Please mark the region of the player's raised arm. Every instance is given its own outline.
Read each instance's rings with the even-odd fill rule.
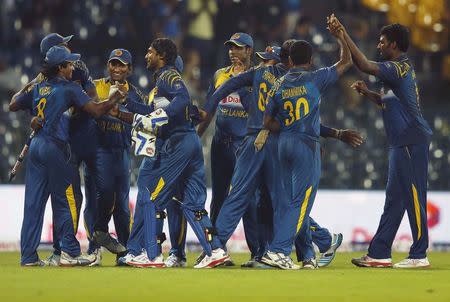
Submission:
[[[366,56],[362,53],[353,41],[344,27],[334,14],[327,18],[328,27],[331,32],[342,30],[344,38],[349,48],[353,61],[357,68],[366,73],[374,75],[378,75],[380,70],[376,62],[368,60]]]
[[[338,43],[340,47],[340,59],[335,65],[338,76],[342,75],[346,71],[351,67],[353,63],[352,60],[352,56],[350,51],[349,46],[344,36],[344,30],[340,27],[329,26],[330,33],[336,38]],[[333,18],[335,18],[333,14],[329,17],[327,17],[329,24]]]

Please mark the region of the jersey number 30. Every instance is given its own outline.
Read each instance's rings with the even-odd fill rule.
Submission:
[[[303,97],[301,97],[295,101],[295,105],[289,100],[285,102],[283,106],[284,110],[288,110],[289,118],[285,118],[285,126],[289,126],[293,124],[294,122],[295,121],[300,119],[301,117],[301,108],[303,105],[303,117],[307,115],[309,112],[309,105],[307,100]]]

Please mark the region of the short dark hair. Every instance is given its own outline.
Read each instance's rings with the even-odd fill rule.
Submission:
[[[304,40],[297,40],[291,45],[289,55],[294,65],[301,65],[310,63],[312,55],[312,47],[310,43]]]
[[[157,38],[151,43],[151,47],[153,47],[159,55],[163,56],[164,58],[165,63],[169,65],[174,65],[177,55],[177,48],[175,44],[171,39],[165,38]]]
[[[281,47],[280,54],[280,59],[282,63],[288,63],[290,48],[292,44],[297,40],[293,39],[289,39],[285,41],[284,41]]]
[[[50,65],[45,62],[44,62],[41,69],[41,73],[48,79],[50,79],[54,77],[58,74],[59,70],[59,67],[66,68],[69,63],[70,62],[62,62],[61,64],[55,65]]]
[[[384,35],[389,42],[396,42],[397,46],[398,47],[400,51],[405,52],[407,51],[409,46],[410,34],[408,28],[398,23],[393,24],[387,25],[382,28],[380,32],[380,35]]]

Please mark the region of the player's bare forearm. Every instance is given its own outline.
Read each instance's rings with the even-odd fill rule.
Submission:
[[[133,123],[134,113],[130,112],[120,111],[120,109],[117,113],[117,115],[115,117],[126,123],[131,124]]]
[[[364,141],[363,137],[362,136],[358,131],[349,129],[340,129],[338,130],[337,131],[336,138],[345,143],[355,148],[361,145]]]
[[[197,132],[201,138],[207,129],[212,119],[212,115],[208,114],[205,117],[204,115],[203,121],[198,125]]]
[[[346,42],[342,34],[337,37],[337,40],[340,46],[340,59],[337,63],[336,66],[336,71],[340,77],[340,75],[341,75],[351,67],[353,63],[351,53],[347,43]]]
[[[348,46],[353,59],[354,64],[358,67],[357,68],[366,73],[374,75],[378,75],[379,73],[379,69],[378,65],[374,62],[367,59],[367,58],[359,49],[346,31],[344,29],[344,37],[346,42]]]
[[[269,130],[272,132],[279,132],[281,127],[280,123],[273,117],[269,115],[264,115],[264,128]]]
[[[110,96],[107,100],[101,103],[97,103],[91,100],[81,108],[87,112],[94,117],[97,118],[107,113],[118,103],[126,96],[126,93],[122,92],[121,90],[117,90],[114,94]]]
[[[378,106],[381,107],[382,103],[381,101],[382,95],[379,93],[368,89],[367,85],[364,81],[358,80],[351,85],[351,89],[352,88],[361,95],[368,97],[370,101],[371,101]]]

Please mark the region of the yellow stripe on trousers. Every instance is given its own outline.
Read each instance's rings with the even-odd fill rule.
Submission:
[[[72,185],[68,185],[70,186],[66,189],[66,196],[71,214],[72,218],[73,225],[75,235],[77,232],[77,224],[78,216],[77,212],[75,199]]]
[[[414,205],[415,210],[416,222],[418,230],[417,240],[419,240],[421,237],[421,219],[420,206],[418,198],[418,194],[415,186],[412,183],[412,189]]]
[[[155,189],[152,193],[151,196],[151,200],[154,202],[157,197],[158,196],[160,192],[163,188],[165,184],[164,180],[161,176],[160,178],[157,185]]]
[[[306,212],[306,211],[311,193],[312,189],[312,186],[310,186],[307,190],[301,207],[299,219],[297,226],[296,233],[298,233],[302,225]]]
[[[180,244],[181,246],[182,240],[183,240],[186,227],[186,221],[184,215],[182,216],[181,225],[181,229],[179,237],[177,242],[179,246]]]

